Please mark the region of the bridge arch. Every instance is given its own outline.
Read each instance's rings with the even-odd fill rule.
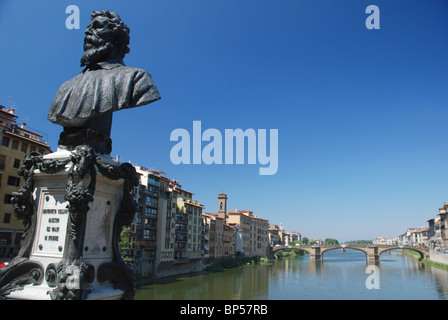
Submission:
[[[416,252],[420,255],[420,260],[429,258],[429,252],[423,248],[410,246],[390,246],[384,247],[378,246],[378,255],[380,255],[384,252],[398,249],[398,250],[402,249],[409,250]]]
[[[312,256],[321,258],[325,252],[332,250],[351,249],[361,251],[365,253],[367,258],[369,254],[368,249],[364,247],[360,246],[360,247],[356,246],[340,245],[330,245],[316,246],[302,245],[300,246],[277,246],[272,248],[272,255],[276,252],[285,250],[289,249],[293,249],[303,251],[308,253]]]
[[[321,253],[323,256],[323,252],[324,253],[331,250],[343,250],[350,249],[364,252],[366,255],[367,258],[368,253],[366,249],[360,247],[350,246],[344,246],[338,245],[340,246],[332,246],[327,248],[324,246],[321,247]]]
[[[269,255],[273,257],[273,255],[275,252],[287,249],[292,249],[304,251],[310,254],[310,260],[316,261],[322,259],[323,255],[326,251],[338,249],[351,249],[355,250],[362,251],[366,254],[367,261],[379,261],[381,253],[392,250],[397,249],[404,249],[411,250],[417,252],[420,256],[420,260],[425,259],[429,259],[429,251],[427,248],[419,247],[408,246],[386,245],[329,245],[317,246],[301,245],[299,246],[282,246],[270,247],[270,251]]]
[[[310,253],[312,253],[311,248],[312,247],[298,246],[275,246],[272,251],[275,253],[275,252],[280,251],[292,249],[303,251]]]
[[[313,252],[311,248],[312,247],[298,246],[277,246],[272,249],[273,253],[280,251],[286,250],[293,249],[306,252],[310,254],[314,253]]]

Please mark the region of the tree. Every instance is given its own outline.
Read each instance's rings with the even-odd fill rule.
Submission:
[[[371,240],[352,240],[350,241],[346,241],[345,244],[349,244],[362,245],[366,245],[373,244],[373,241]]]
[[[339,245],[339,244],[338,240],[330,238],[326,238],[324,242],[325,245]]]
[[[309,239],[307,237],[303,237],[305,238],[302,238],[302,242],[305,246],[306,245],[309,243]]]

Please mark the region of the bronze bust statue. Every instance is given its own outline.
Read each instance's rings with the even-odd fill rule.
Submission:
[[[87,145],[94,148],[96,152],[108,155],[111,151],[111,142],[110,137],[112,121],[112,113],[119,110],[142,106],[156,101],[161,98],[157,88],[150,74],[146,71],[126,66],[122,60],[129,51],[128,45],[130,40],[129,29],[117,13],[103,10],[92,12],[91,21],[85,32],[84,47],[84,53],[81,59],[81,66],[85,66],[84,70],[74,78],[63,83],[57,92],[49,111],[48,118],[51,122],[63,126],[64,130],[60,135],[59,145],[71,149],[79,145]]]

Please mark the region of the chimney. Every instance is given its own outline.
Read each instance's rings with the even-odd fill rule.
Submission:
[[[22,123],[21,127],[22,129],[26,129],[26,123]]]

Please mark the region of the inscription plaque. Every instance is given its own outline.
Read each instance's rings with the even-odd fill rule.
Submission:
[[[37,233],[37,245],[34,249],[35,254],[41,254],[62,257],[65,243],[67,225],[69,213],[67,208],[67,203],[64,199],[64,192],[56,193],[42,192],[40,204],[38,211],[38,215],[39,219]]]

